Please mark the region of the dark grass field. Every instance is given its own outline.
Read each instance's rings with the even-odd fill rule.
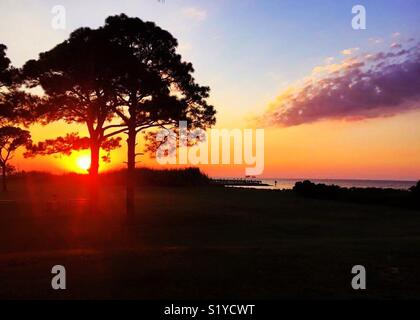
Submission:
[[[312,299],[371,298],[420,298],[420,212],[406,209],[301,198],[292,192],[223,188],[160,188],[142,187],[137,190],[137,214],[132,220],[127,221],[124,209],[124,188],[117,186],[105,185],[100,192],[97,212],[89,213],[86,187],[79,183],[59,182],[11,182],[9,194],[0,194],[0,298],[73,299],[191,299],[230,298],[251,299],[308,298]],[[365,265],[367,272],[367,291],[354,291],[351,287],[351,267],[358,264]],[[51,267],[58,264],[65,265],[67,273],[67,290],[57,291],[51,289]]]

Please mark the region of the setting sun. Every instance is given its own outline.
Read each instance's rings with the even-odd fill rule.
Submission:
[[[91,161],[89,156],[79,156],[76,161],[77,165],[80,169],[87,170],[85,171],[89,170]]]

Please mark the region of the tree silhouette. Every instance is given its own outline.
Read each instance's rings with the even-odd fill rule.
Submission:
[[[215,123],[215,111],[213,106],[207,104],[206,100],[210,88],[198,85],[192,75],[194,70],[191,63],[183,62],[181,56],[176,53],[178,42],[170,33],[162,29],[151,22],[145,22],[138,18],[132,18],[122,15],[108,17],[104,26],[97,31],[103,34],[100,38],[115,46],[114,51],[121,58],[113,62],[114,72],[111,91],[115,96],[112,106],[115,113],[120,119],[120,123],[114,126],[124,129],[128,136],[127,141],[127,211],[131,214],[134,210],[134,181],[136,157],[136,138],[139,132],[159,127],[164,128],[175,127],[180,120],[187,120],[189,129],[201,128],[205,129]]]
[[[97,29],[81,28],[73,32],[68,39],[51,50],[40,54],[38,60],[28,61],[23,68],[29,87],[42,86],[46,95],[45,102],[40,109],[45,123],[62,119],[68,122],[84,123],[88,126],[91,154],[91,175],[97,175],[99,163],[99,150],[102,142],[116,134],[127,133],[127,166],[128,170],[127,189],[127,212],[134,212],[134,174],[136,158],[136,137],[139,132],[158,127],[175,127],[179,120],[187,120],[189,129],[209,127],[215,123],[215,109],[206,102],[210,88],[198,85],[192,75],[194,71],[191,63],[183,62],[181,56],[176,53],[177,41],[170,33],[158,27],[153,22],[144,22],[138,18],[130,18],[122,14],[108,17],[104,26]],[[111,122],[115,116],[119,118],[119,122]]]
[[[7,47],[3,44],[0,44],[0,86],[6,85],[7,84],[11,82],[11,77],[10,60],[6,55],[6,51]]]
[[[8,162],[12,159],[15,151],[21,146],[23,146],[30,142],[30,135],[29,131],[23,130],[17,127],[8,126],[0,127],[0,166],[2,167],[2,171],[3,191],[7,191],[7,171],[9,164]]]
[[[4,125],[9,117],[11,116],[12,110],[9,105],[5,106],[6,99],[6,95],[8,92],[8,88],[12,83],[12,70],[10,66],[10,59],[8,59],[6,55],[6,51],[7,47],[0,43],[0,125]]]
[[[6,46],[0,43],[0,165],[2,169],[3,190],[7,191],[7,172],[11,166],[9,162],[13,157],[14,153],[19,147],[30,143],[30,132],[14,126],[21,124],[27,125],[34,121],[36,117],[33,111],[40,99],[20,89],[20,71],[10,66],[10,61],[6,55]]]
[[[41,53],[38,60],[30,60],[24,65],[23,70],[28,86],[32,87],[41,86],[45,93],[44,103],[38,109],[38,113],[45,123],[61,120],[71,123],[73,122],[86,124],[89,134],[89,145],[91,152],[91,163],[90,174],[93,178],[97,176],[99,167],[100,147],[107,138],[123,131],[119,130],[106,134],[105,130],[113,128],[105,124],[112,119],[114,115],[110,105],[112,101],[111,88],[113,66],[110,62],[114,60],[112,46],[101,40],[98,33],[88,28],[80,28],[73,32],[68,39],[47,52]]]

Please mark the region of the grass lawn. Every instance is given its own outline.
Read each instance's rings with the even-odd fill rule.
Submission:
[[[137,192],[137,214],[128,224],[124,209],[124,189],[120,186],[104,186],[99,195],[97,213],[88,213],[86,186],[56,181],[44,182],[15,182],[11,182],[9,194],[0,194],[0,298],[47,298],[56,299],[79,298],[131,299],[246,298],[420,298],[420,213],[413,210],[301,198],[290,192],[226,188],[139,188]],[[354,291],[351,287],[351,267],[358,264],[365,265],[367,272],[367,291]],[[51,267],[58,264],[65,265],[67,274],[67,290],[51,290]]]

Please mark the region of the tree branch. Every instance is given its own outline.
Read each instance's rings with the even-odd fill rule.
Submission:
[[[125,129],[121,129],[110,133],[104,135],[103,137],[106,138],[122,133],[128,130],[127,128],[123,128]]]

